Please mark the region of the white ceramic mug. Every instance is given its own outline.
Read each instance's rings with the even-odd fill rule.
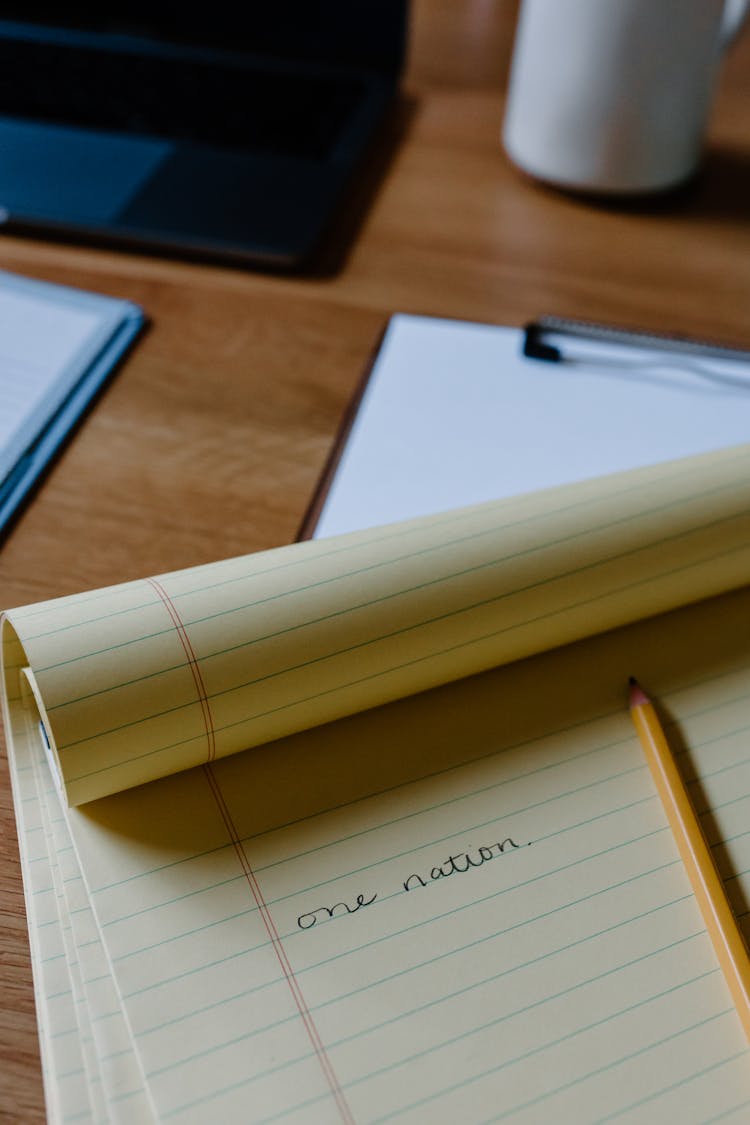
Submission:
[[[667,189],[687,179],[698,166],[717,68],[723,50],[739,29],[750,6],[750,0],[523,0],[516,35],[503,131],[505,149],[516,164],[535,177],[570,189],[607,193],[639,193]]]

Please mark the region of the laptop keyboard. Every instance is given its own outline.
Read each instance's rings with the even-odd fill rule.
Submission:
[[[261,151],[319,160],[327,159],[365,92],[365,84],[355,79],[256,69],[249,66],[90,49],[0,38],[0,115],[205,144],[227,149]]]

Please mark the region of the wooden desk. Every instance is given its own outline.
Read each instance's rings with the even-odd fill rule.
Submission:
[[[209,266],[10,238],[0,240],[0,263],[6,269],[133,299],[145,307],[153,325],[64,454],[0,550],[0,604],[15,605],[280,544],[294,537],[347,401],[387,316],[394,310],[514,324],[545,312],[689,333],[750,345],[750,35],[734,49],[723,76],[702,177],[678,196],[643,207],[599,207],[537,187],[508,166],[497,139],[516,7],[507,0],[415,0],[406,93],[410,101],[406,130],[342,272],[330,279],[286,279]],[[33,1122],[44,1116],[24,907],[7,766],[0,769],[0,943],[0,1120]]]

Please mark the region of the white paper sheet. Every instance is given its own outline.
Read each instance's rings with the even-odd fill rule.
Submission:
[[[0,271],[0,485],[25,452],[47,420],[53,415],[90,366],[122,317],[125,303],[21,278]]]
[[[750,366],[726,360],[711,361],[715,370],[738,378],[737,384],[714,382],[695,374],[695,365],[683,358],[668,366],[665,354],[611,345],[576,343],[575,350],[608,361],[565,365],[528,360],[522,354],[523,333],[517,329],[397,314],[391,321],[315,533],[322,537],[482,501],[509,496],[703,452],[750,440]]]

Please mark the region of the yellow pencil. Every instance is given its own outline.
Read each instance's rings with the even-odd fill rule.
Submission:
[[[666,738],[654,706],[636,680],[630,677],[630,702],[631,714],[674,836],[684,863],[721,967],[746,1034],[750,1041],[750,958],[736,919],[728,901],[722,880]]]

